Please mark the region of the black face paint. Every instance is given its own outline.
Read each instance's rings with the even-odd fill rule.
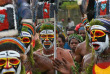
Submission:
[[[91,41],[94,42],[94,41],[97,42],[105,42],[106,38],[106,33],[104,31],[100,30],[95,30],[91,31],[90,35],[91,33]]]

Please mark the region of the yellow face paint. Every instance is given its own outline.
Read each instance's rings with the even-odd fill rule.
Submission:
[[[103,31],[101,30],[92,30],[90,33],[92,41],[97,41],[99,37],[100,38],[103,37],[107,34]]]
[[[20,61],[18,58],[0,58],[0,66],[4,66],[4,68],[9,68],[7,69],[12,68],[12,65],[16,66],[17,65],[21,62]]]
[[[43,34],[39,37],[44,38],[54,38],[54,34]]]
[[[29,37],[21,37],[23,38],[19,38],[22,43],[30,43],[30,41]]]

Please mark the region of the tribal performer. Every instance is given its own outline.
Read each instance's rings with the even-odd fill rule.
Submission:
[[[26,55],[24,54],[26,49],[25,45],[18,40],[18,39],[10,37],[4,37],[6,38],[1,38],[0,41],[0,74],[25,74],[25,68],[23,64],[23,63],[25,60],[26,59]]]
[[[91,74],[101,74],[101,73],[105,74],[109,74],[110,57],[110,50],[109,43],[110,37],[109,35],[110,31],[109,27],[110,29],[110,20],[100,19],[94,19],[96,20],[92,20],[89,24],[91,25],[90,32],[92,45],[94,50],[95,50],[95,54],[90,54],[86,55],[86,59],[85,57],[83,66],[86,68],[85,72],[88,74],[88,73]],[[88,70],[86,69],[88,68]]]
[[[35,64],[35,68],[40,69],[38,70],[46,74],[54,74],[54,71],[52,63],[52,59],[54,59],[54,25],[47,23],[43,24],[42,25],[40,28],[40,37],[43,48],[44,49],[40,49],[34,52],[33,55],[34,53]],[[67,61],[68,59],[68,61],[71,66],[75,66],[73,60],[72,56],[71,56],[70,52],[58,47],[56,51],[57,57],[55,58],[62,60],[62,58],[65,58]],[[40,56],[45,57],[50,60],[46,60],[35,58],[37,55],[42,55]],[[49,66],[50,68],[51,69],[46,69],[46,66]],[[44,60],[43,61],[39,63],[40,60]],[[58,30],[55,32],[58,33]],[[48,63],[42,63],[45,62],[44,61]],[[50,62],[47,62],[48,61]],[[42,65],[43,64],[43,67]]]

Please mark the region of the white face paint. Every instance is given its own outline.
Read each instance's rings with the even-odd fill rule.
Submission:
[[[21,70],[21,66],[20,55],[18,52],[11,50],[6,50],[8,51],[4,51],[0,52],[0,74],[6,74],[4,73],[9,74],[20,74]]]
[[[105,50],[109,48],[109,39],[108,35],[106,35],[106,39],[105,42],[92,42],[92,45],[96,44],[100,46],[98,48],[95,52],[97,53],[95,54],[100,54]]]
[[[23,37],[31,37],[31,34],[27,32],[23,31],[21,31],[20,36]]]
[[[47,50],[52,48],[54,43],[53,44],[54,40],[54,31],[52,30],[44,30],[40,32],[40,36],[41,42],[44,48]]]
[[[91,34],[90,32],[91,36],[92,41],[91,39],[92,43],[93,47],[94,47],[95,51],[97,54],[101,54],[104,50],[108,49],[109,45],[109,38],[108,34],[107,34],[103,31],[106,31],[106,28],[102,26],[98,25],[95,25],[91,27]]]
[[[100,25],[93,25],[91,28],[91,30],[95,29],[106,30],[108,30],[106,28]]]
[[[25,54],[27,54],[30,50],[31,41],[32,37],[30,33],[23,31],[21,31],[20,36],[20,41],[25,44],[26,48],[26,50]]]

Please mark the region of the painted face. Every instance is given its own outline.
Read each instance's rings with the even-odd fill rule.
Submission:
[[[54,34],[53,30],[44,30],[40,32],[40,36],[41,42],[44,48],[47,49],[47,50],[52,48],[54,40]]]
[[[26,48],[27,48],[25,53],[28,53],[30,49],[30,45],[32,40],[32,35],[31,37],[30,33],[23,31],[22,31],[20,35],[21,36],[17,38],[21,41],[21,42],[25,44]]]
[[[90,32],[92,44],[96,52],[96,53],[100,54],[106,49],[109,47],[109,38],[107,33],[105,32],[106,28],[102,27],[104,26],[95,25],[91,27],[91,31]]]
[[[0,74],[20,74],[21,68],[20,54],[18,52],[11,50],[7,51],[4,51],[0,52]]]

